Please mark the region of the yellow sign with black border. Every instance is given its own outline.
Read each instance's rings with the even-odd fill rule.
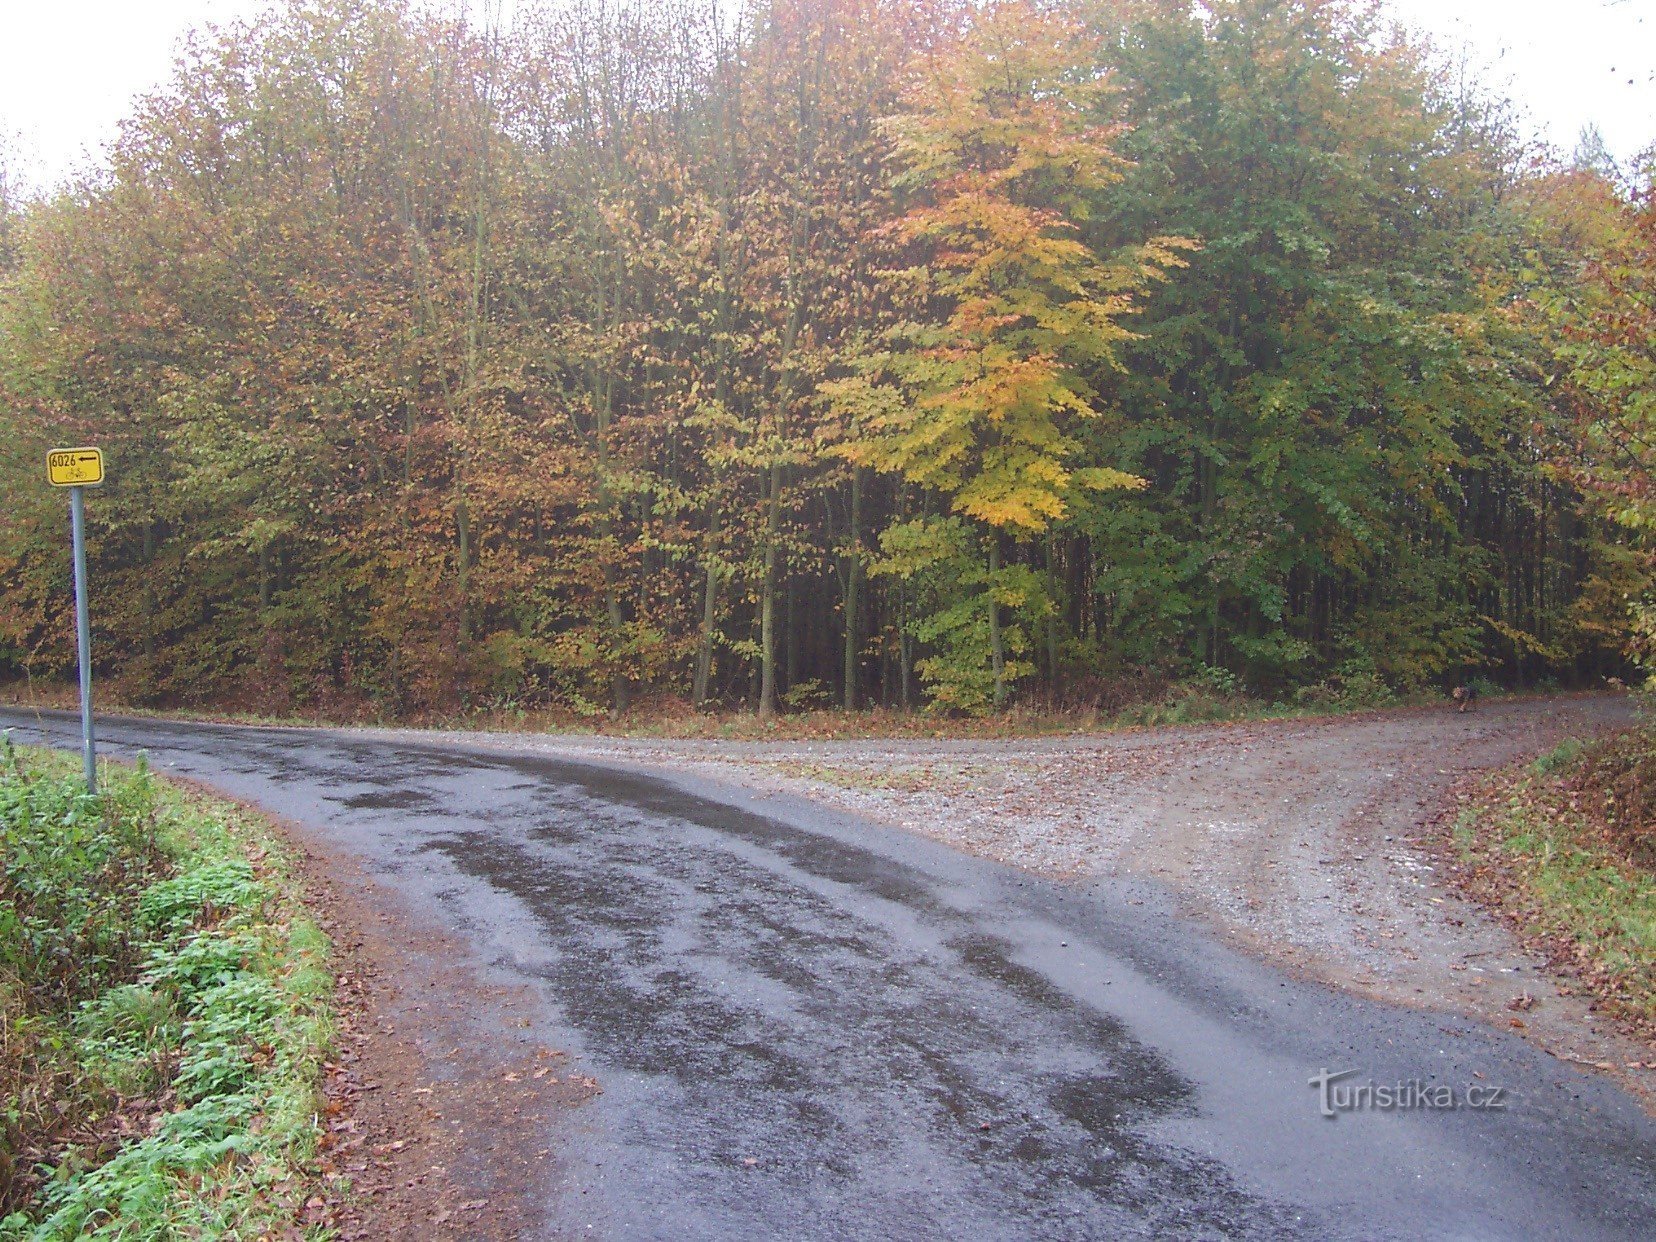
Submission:
[[[104,459],[101,450],[95,447],[77,447],[53,450],[47,454],[48,476],[50,484],[57,487],[98,486],[103,484],[105,479]]]

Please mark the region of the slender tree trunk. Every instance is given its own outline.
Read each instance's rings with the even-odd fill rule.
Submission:
[[[853,466],[851,479],[850,526],[844,601],[843,704],[846,711],[855,711],[858,706],[858,654],[860,643],[859,592],[862,569],[860,541],[861,528],[862,470]]]
[[[713,557],[720,526],[720,512],[716,507],[711,516],[707,534],[701,622],[694,672],[692,696],[694,704],[699,707],[709,700],[719,593],[718,573]]]

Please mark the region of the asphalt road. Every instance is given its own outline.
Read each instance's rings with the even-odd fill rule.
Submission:
[[[147,751],[159,769],[191,776],[307,827],[541,998],[538,1038],[578,1053],[604,1093],[554,1122],[545,1140],[559,1155],[531,1236],[642,1238],[1067,1238],[1072,1237],[1649,1238],[1656,1218],[1656,1124],[1609,1082],[1547,1057],[1518,1039],[1445,1016],[1385,1006],[1291,978],[1230,951],[1176,917],[1166,894],[1140,881],[1061,886],[888,829],[705,781],[448,744],[404,745],[331,733],[109,719],[100,731],[111,754]],[[1460,1108],[1353,1109],[1325,1119],[1310,1079],[1321,1071],[1357,1071],[1340,1085],[1413,1083],[1454,1092]],[[19,741],[78,745],[73,718],[2,710]],[[1467,1087],[1504,1089],[1504,1109],[1466,1107]]]

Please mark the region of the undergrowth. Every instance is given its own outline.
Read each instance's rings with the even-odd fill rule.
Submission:
[[[0,1242],[84,1237],[134,1239],[290,1236],[313,1184],[320,1079],[332,1029],[326,940],[294,899],[279,857],[240,813],[163,785],[141,764],[90,797],[68,761],[54,755],[16,751],[7,740],[0,761],[0,1100]]]
[[[1530,943],[1546,952],[1555,968],[1574,979],[1606,1009],[1647,1037],[1656,1037],[1656,731],[1638,728],[1591,742],[1569,741],[1531,764],[1488,781],[1475,791],[1454,820],[1454,841],[1461,863],[1460,878],[1469,890],[1500,911]]]
[[[700,709],[676,695],[639,694],[629,710],[614,718],[597,709],[580,712],[491,698],[454,712],[384,713],[365,702],[348,711],[315,711],[275,715],[239,710],[232,705],[163,708],[120,703],[119,711],[137,716],[257,725],[395,727],[589,735],[647,739],[782,740],[866,739],[891,737],[982,739],[1074,734],[1158,726],[1293,719],[1447,703],[1447,691],[1439,688],[1394,689],[1356,661],[1315,683],[1269,695],[1249,690],[1234,674],[1208,665],[1181,681],[1145,674],[1113,678],[1076,676],[1059,691],[1027,691],[1002,712],[979,716],[878,705],[849,711],[826,705],[822,694],[795,695],[787,712],[763,718],[741,703]],[[73,686],[31,686],[25,695],[14,685],[0,684],[0,702],[36,708],[72,709],[76,701]],[[1508,693],[1488,680],[1472,679],[1486,702]],[[1556,685],[1534,686],[1532,693],[1555,693]]]

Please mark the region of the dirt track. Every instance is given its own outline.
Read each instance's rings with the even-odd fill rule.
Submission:
[[[746,786],[801,795],[1015,866],[1064,879],[1140,874],[1169,886],[1220,933],[1280,964],[1344,988],[1399,1003],[1461,1013],[1523,1034],[1569,1060],[1610,1064],[1649,1101],[1656,1075],[1626,1064],[1649,1059],[1649,1051],[1607,1030],[1582,1002],[1546,981],[1543,962],[1522,951],[1509,933],[1434,879],[1442,828],[1434,823],[1455,783],[1475,772],[1535,757],[1565,739],[1632,723],[1636,707],[1627,697],[1593,696],[1495,702],[1463,715],[1443,707],[1380,712],[1351,717],[1153,730],[1127,734],[1019,741],[671,742],[545,738],[538,745],[567,756],[687,768],[714,762]],[[1522,994],[1538,1000],[1518,1019],[1507,1006]]]

